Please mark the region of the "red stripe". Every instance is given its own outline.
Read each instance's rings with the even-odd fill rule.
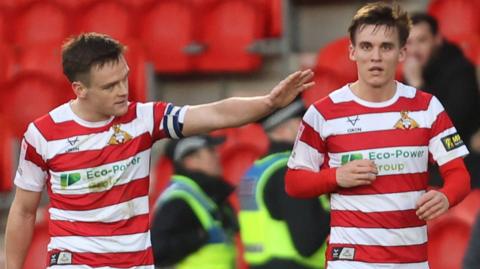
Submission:
[[[147,132],[123,144],[115,145],[108,145],[101,149],[66,153],[57,155],[48,161],[48,165],[52,171],[64,171],[81,169],[90,168],[126,159],[135,155],[138,153],[150,148],[152,145],[152,141],[149,133]]]
[[[48,114],[34,121],[34,123],[37,128],[42,135],[47,141],[65,139],[70,137],[83,135],[94,134],[107,131],[110,129],[113,124],[124,124],[132,121],[137,118],[136,109],[136,103],[132,102],[129,105],[128,112],[124,115],[116,118],[111,122],[105,126],[96,128],[87,127],[80,125],[73,120],[57,123],[53,121],[52,117]]]
[[[337,244],[330,244],[327,250],[327,259],[331,262],[333,259],[333,249],[339,247],[349,247],[355,249],[354,260],[357,261],[371,263],[418,263],[427,261],[427,244],[407,246],[393,246],[393,247],[357,245]]]
[[[112,189],[101,192],[82,194],[64,195],[56,193],[50,193],[51,205],[54,208],[65,210],[74,210],[78,211],[83,210],[89,210],[96,209],[125,202],[135,198],[148,195],[149,181],[149,176],[145,177],[145,178],[134,180],[126,184],[119,185],[112,188]]]
[[[334,103],[331,98],[325,98],[313,104],[314,106],[326,120],[329,120],[342,117],[356,116],[356,115],[377,113],[396,112],[403,111],[406,107],[410,111],[418,111],[427,110],[432,97],[433,96],[429,94],[418,90],[414,98],[399,97],[395,103],[389,106],[376,108],[368,107],[363,106],[354,101],[343,102],[339,103]]]
[[[25,142],[27,146],[25,153],[25,160],[29,161],[33,163],[39,167],[43,170],[46,171],[48,170],[48,166],[47,165],[44,161],[41,155],[38,154],[35,148],[31,145],[24,139]]]
[[[153,133],[152,138],[153,136],[153,141],[157,141],[159,139],[167,137],[167,136],[164,130],[160,130],[160,124],[162,120],[165,113],[165,110],[168,104],[169,103],[160,102],[158,102],[154,104],[153,108],[154,124]]]
[[[358,211],[336,210],[331,210],[331,227],[343,227],[366,228],[383,228],[387,229],[404,228],[417,227],[426,225],[425,221],[419,219],[417,215],[415,214],[416,210],[393,211],[381,212],[374,212],[366,213]]]
[[[141,251],[133,252],[111,253],[72,253],[72,265],[86,265],[92,267],[102,267],[106,266],[122,268],[129,268],[137,266],[150,265],[154,264],[152,249],[148,247],[148,249]],[[58,250],[53,250],[48,252],[48,258],[53,254],[61,252]],[[51,259],[47,259],[48,265]]]
[[[326,152],[325,151],[325,144],[323,140],[321,138],[319,133],[312,127],[307,123],[304,121],[302,121],[303,129],[299,140],[305,143],[311,147],[322,153]]]
[[[328,149],[330,153],[337,153],[358,150],[389,147],[414,146],[428,146],[430,138],[430,129],[422,128],[417,128],[409,130],[401,130],[397,129],[378,131],[331,136],[327,138]]]
[[[128,219],[110,223],[90,222],[78,222],[54,220],[50,220],[49,227],[49,233],[51,237],[62,236],[116,236],[148,232],[150,223],[149,220],[149,214],[143,214]]]
[[[424,190],[427,188],[428,178],[428,171],[423,173],[406,174],[398,175],[392,175],[378,176],[374,182],[370,185],[366,185],[352,188],[339,188],[338,193],[344,195],[354,195],[377,194],[383,194],[404,192]]]
[[[454,126],[453,125],[453,124],[447,113],[444,111],[438,115],[436,119],[432,125],[431,130],[431,137],[434,137],[440,133]]]

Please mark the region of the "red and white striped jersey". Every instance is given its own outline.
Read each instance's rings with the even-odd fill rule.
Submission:
[[[464,156],[469,153],[441,104],[436,97],[397,82],[396,94],[390,100],[379,103],[368,102],[355,96],[347,85],[312,105],[304,116],[293,151],[288,163],[289,168],[317,171],[323,168],[338,167],[350,161],[358,159],[369,159],[375,161],[379,174],[372,185],[350,188],[341,188],[331,195],[331,232],[327,256],[328,260],[327,269],[368,269],[372,268],[407,269],[427,269],[427,234],[426,223],[418,218],[415,213],[415,204],[427,187],[428,177],[428,161],[434,161],[441,165],[456,158]]]
[[[14,183],[21,189],[39,192],[46,186],[51,200],[49,230],[51,238],[48,248],[47,268],[89,268],[94,267],[152,269],[154,264],[150,241],[148,192],[149,186],[150,154],[152,145],[156,140],[168,137],[177,138],[181,136],[181,127],[187,107],[178,107],[165,103],[130,103],[127,114],[119,117],[113,117],[106,121],[93,123],[84,121],[77,117],[67,103],[57,108],[30,124],[23,138],[18,171]]]

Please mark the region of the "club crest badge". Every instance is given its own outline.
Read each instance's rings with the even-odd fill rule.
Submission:
[[[401,117],[396,123],[394,126],[395,128],[404,130],[408,130],[416,128],[420,127],[419,126],[419,124],[412,118],[408,115],[409,112],[405,110],[400,112],[401,116]]]
[[[128,133],[125,131],[121,130],[121,126],[120,124],[116,124],[112,126],[114,133],[110,138],[108,142],[109,145],[115,145],[122,144],[132,139],[132,136]]]

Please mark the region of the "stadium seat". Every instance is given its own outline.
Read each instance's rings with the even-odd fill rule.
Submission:
[[[96,0],[54,0],[56,3],[72,11],[76,11],[80,10],[84,7],[94,2]]]
[[[0,3],[0,8],[4,8],[12,10],[18,8],[22,6],[25,6],[37,0],[1,0]]]
[[[306,106],[309,106],[315,102],[323,98],[329,94],[333,91],[340,88],[349,82],[347,78],[343,77],[339,74],[329,69],[325,68],[316,68],[314,78],[315,85],[310,89],[302,93],[302,98]]]
[[[125,54],[126,59],[130,69],[129,80],[129,99],[133,101],[143,102],[147,101],[148,93],[147,62],[147,58],[144,50],[142,46],[136,42],[132,40],[128,40],[124,43],[126,43],[128,48]]]
[[[13,132],[16,138],[21,138],[26,130],[28,123],[36,118],[45,114],[57,106],[65,102],[72,97],[72,90],[61,86],[56,80],[38,73],[21,73],[12,79],[4,86],[9,90],[0,92],[1,100],[9,100],[1,107],[1,111],[12,126]]]
[[[202,72],[251,72],[260,68],[262,61],[261,56],[249,51],[256,41],[265,37],[266,21],[266,14],[253,2],[245,0],[223,0],[215,3],[201,13],[202,17],[200,21],[200,35],[199,42],[205,46],[205,51],[196,58],[195,67]]]
[[[14,152],[14,141],[12,132],[9,122],[2,117],[0,119],[0,128],[3,132],[0,132],[0,192],[7,192],[12,191],[13,187],[14,156],[18,156]]]
[[[57,44],[61,44],[66,37],[70,34],[71,27],[69,24],[69,16],[64,8],[52,2],[42,1],[36,1],[30,5],[26,5],[19,9],[11,24],[14,43],[23,47],[30,46],[37,46],[41,44],[49,44],[53,43]]]
[[[132,38],[134,35],[136,27],[136,17],[134,12],[125,5],[120,2],[113,0],[109,0],[105,1],[95,1],[90,5],[86,6],[81,13],[82,13],[77,23],[76,29],[80,32],[95,32],[107,34],[121,41]]]
[[[8,16],[9,13],[7,13],[6,9],[0,7],[0,43],[5,43],[11,41],[9,40],[10,34],[9,35],[10,28],[8,24],[9,19]]]
[[[435,0],[430,2],[428,9],[428,13],[435,17],[438,20],[441,33],[448,39],[454,41],[461,41],[456,38],[468,35],[478,35],[480,32],[480,17],[478,16],[480,9],[480,1],[464,0]]]
[[[154,66],[156,71],[162,73],[182,73],[191,71],[192,67],[191,57],[186,50],[191,45],[194,40],[194,31],[197,26],[196,21],[193,16],[193,10],[188,1],[170,0],[158,2],[145,13],[142,15],[140,31],[142,41],[146,49],[149,58],[153,60]]]
[[[428,247],[429,261],[431,269],[461,269],[463,257],[470,238],[471,229],[477,215],[480,211],[480,190],[474,190],[459,204],[451,209],[444,215],[435,220],[428,223],[428,233],[429,243]]]
[[[350,41],[348,37],[343,37],[327,44],[325,47],[321,48],[318,54],[316,67],[315,69],[323,70],[324,69],[330,69],[346,79],[348,83],[357,79],[357,70],[355,62],[349,59],[349,47]]]
[[[67,80],[63,73],[62,67],[62,63],[61,48],[59,44],[53,43],[55,44],[40,44],[36,46],[32,46],[24,48],[22,48],[19,54],[18,67],[21,72],[38,72],[44,74],[57,80],[58,82],[67,83]]]
[[[130,7],[135,9],[144,10],[145,8],[149,8],[149,5],[156,1],[154,0],[121,0],[121,2],[122,2]]]
[[[155,202],[161,193],[167,186],[169,182],[174,170],[172,161],[168,158],[161,156],[158,160],[155,166],[153,178],[154,179],[150,193],[149,198],[150,196],[150,203],[152,209]]]
[[[4,44],[0,44],[0,85],[5,82],[9,79],[13,77],[18,71],[18,64],[15,51],[10,45]],[[2,87],[0,87],[0,91],[3,91]]]
[[[268,13],[269,11],[270,16],[269,25],[269,36],[272,37],[281,37],[283,32],[283,2],[278,0],[268,0],[269,8]]]

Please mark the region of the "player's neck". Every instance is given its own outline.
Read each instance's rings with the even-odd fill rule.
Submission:
[[[382,102],[390,100],[395,95],[396,91],[396,84],[395,79],[386,84],[379,87],[374,87],[360,79],[350,85],[350,88],[355,95],[361,99],[370,102]]]
[[[99,113],[92,108],[86,103],[78,99],[77,99],[70,101],[70,107],[75,115],[81,119],[88,122],[99,122],[108,120],[110,117]]]

